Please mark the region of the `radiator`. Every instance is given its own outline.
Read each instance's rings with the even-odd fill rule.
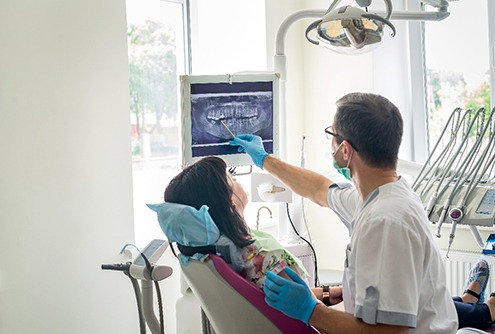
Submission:
[[[442,254],[444,261],[446,272],[447,286],[450,290],[453,296],[458,296],[462,295],[465,282],[466,282],[470,268],[472,268],[475,262],[480,258],[481,254],[480,252],[457,251],[451,250],[448,259],[445,255],[447,250],[442,250]],[[484,257],[490,265],[490,276],[486,290],[487,296],[491,293],[495,291],[495,256],[486,256]]]

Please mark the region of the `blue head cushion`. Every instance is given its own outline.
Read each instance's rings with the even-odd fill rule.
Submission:
[[[165,203],[159,204],[146,204],[149,208],[157,213],[159,223],[162,230],[165,234],[169,242],[176,242],[182,245],[187,246],[195,247],[211,245],[216,243],[220,237],[220,231],[212,219],[208,211],[208,206],[204,205],[198,210],[190,206],[174,203]]]
[[[165,202],[161,204],[146,204],[149,208],[157,213],[159,223],[169,242],[175,242],[184,246],[197,247],[215,245],[217,255],[220,255],[236,272],[240,272],[244,267],[244,262],[241,255],[241,249],[234,244],[230,239],[220,233],[219,229],[213,221],[208,211],[208,207],[204,204],[198,211],[193,207],[185,205]],[[182,265],[187,266],[190,257],[180,254],[178,255]],[[204,255],[196,252],[191,258],[199,259]]]

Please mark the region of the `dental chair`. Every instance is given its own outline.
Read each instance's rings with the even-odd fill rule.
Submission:
[[[146,204],[150,209],[157,213],[159,223],[169,242],[183,247],[179,256],[182,271],[192,291],[199,301],[201,306],[216,334],[251,334],[255,332],[266,334],[295,333],[300,334],[318,334],[318,331],[298,320],[293,319],[267,305],[264,299],[265,295],[263,291],[242,277],[219,256],[212,254],[202,256],[196,252],[200,248],[215,248],[215,253],[220,253],[230,257],[232,265],[236,265],[240,255],[235,253],[235,246],[232,241],[222,235],[208,212],[208,208],[205,204],[198,209],[193,207],[176,203],[165,202],[158,204]],[[203,326],[204,333],[210,333],[210,327]],[[189,255],[182,253],[192,251]]]
[[[274,309],[266,304],[263,291],[235,272],[223,259],[215,254],[204,255],[200,260],[190,259],[188,265],[181,265],[184,276],[194,294],[198,299],[204,312],[209,320],[216,334],[251,334],[256,332],[266,334],[294,333],[303,334],[319,334],[317,330],[298,320],[293,319]]]

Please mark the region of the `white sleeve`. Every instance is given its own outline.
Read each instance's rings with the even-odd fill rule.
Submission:
[[[358,207],[361,202],[359,195],[357,191],[351,184],[347,183],[335,183],[330,186],[327,195],[327,201],[329,206],[338,216],[348,229],[350,231],[351,227],[351,223]]]
[[[355,316],[367,323],[380,323],[416,327],[417,317],[419,309],[420,288],[423,276],[423,266],[422,261],[423,246],[421,240],[415,231],[402,221],[392,220],[381,217],[379,218],[371,218],[360,226],[359,239],[351,251],[355,260]]]

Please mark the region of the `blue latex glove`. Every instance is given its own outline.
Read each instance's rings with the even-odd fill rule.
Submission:
[[[268,154],[264,149],[261,137],[255,135],[249,134],[243,134],[235,137],[230,143],[230,145],[235,146],[239,146],[238,151],[241,152],[245,152],[249,154],[255,165],[262,169],[263,162],[265,158]]]
[[[288,316],[302,321],[307,325],[309,325],[309,320],[314,309],[318,302],[313,299],[310,289],[304,281],[300,278],[298,274],[289,268],[285,268],[285,273],[293,280],[291,281],[267,271],[267,274],[265,284],[263,289],[266,295],[265,300],[268,305],[280,311]]]

